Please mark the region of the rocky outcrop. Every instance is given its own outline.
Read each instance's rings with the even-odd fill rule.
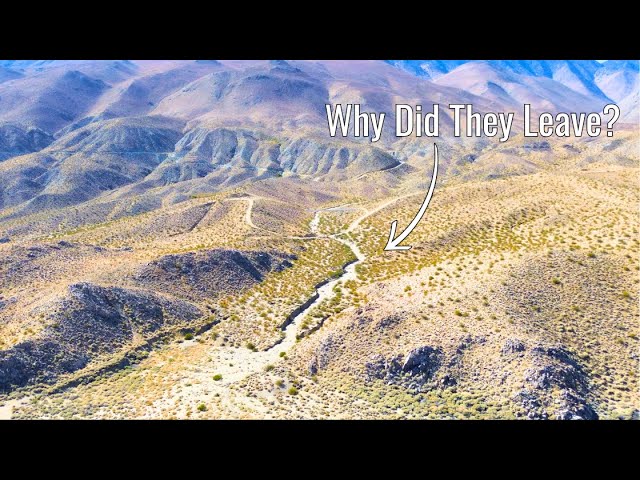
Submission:
[[[55,382],[60,375],[74,372],[83,368],[96,358],[120,351],[168,326],[193,322],[204,314],[195,306],[186,302],[174,300],[143,290],[131,290],[85,283],[70,285],[64,297],[53,302],[47,309],[53,312],[49,319],[50,325],[40,335],[4,351],[0,351],[0,391],[7,392],[26,385]]]
[[[441,348],[426,345],[411,350],[405,356],[399,355],[390,358],[386,358],[381,355],[375,355],[365,365],[365,380],[370,381],[377,379],[388,383],[401,385],[411,390],[421,390],[427,388],[431,385],[435,386],[434,378],[443,364],[443,352]]]
[[[381,319],[376,322],[375,327],[377,330],[382,331],[386,330],[397,325],[406,319],[407,315],[403,312],[398,312],[400,313],[396,313],[382,317]]]
[[[344,339],[339,336],[334,334],[330,334],[324,339],[323,339],[313,353],[309,362],[308,370],[311,375],[315,375],[321,370],[326,368],[337,353]]]
[[[135,284],[158,291],[193,299],[214,298],[221,294],[236,293],[261,281],[266,273],[273,271],[280,271],[291,266],[296,257],[275,252],[224,250],[210,250],[208,251],[193,252],[165,256],[142,267],[133,278]]]
[[[50,383],[56,380],[59,375],[76,371],[85,367],[90,359],[89,355],[76,350],[65,349],[60,343],[48,340],[36,341],[29,340],[21,343],[7,351],[0,351],[0,392],[7,392],[17,387],[23,386],[32,381],[40,383]]]
[[[477,160],[478,156],[474,154],[468,154],[463,156],[455,162],[456,165],[461,166],[462,166],[474,163]]]
[[[584,398],[577,395],[568,390],[563,390],[560,395],[560,408],[556,411],[555,418],[561,420],[596,420],[600,417],[591,406],[585,402]]]
[[[537,346],[532,349],[531,354],[533,358],[533,368],[528,369],[525,373],[525,380],[539,389],[549,389],[554,386],[566,389],[580,390],[583,391],[587,389],[587,378],[582,368],[574,358],[567,352],[563,349],[558,347],[544,348],[546,347]]]
[[[424,345],[413,348],[404,354],[400,354],[389,357],[374,354],[364,366],[364,381],[369,382],[380,380],[387,384],[401,386],[412,393],[424,392],[433,389],[443,389],[458,385],[463,378],[461,366],[464,362],[465,355],[472,349],[478,348],[487,343],[486,337],[482,335],[474,336],[467,334],[446,345]]]
[[[508,355],[516,353],[525,351],[526,347],[524,343],[518,339],[509,339],[505,341],[505,342],[500,352],[504,355]]]
[[[365,364],[365,377],[366,381],[372,381],[376,379],[383,380],[387,378],[391,381],[393,376],[398,374],[401,370],[402,366],[401,362],[402,358],[401,356],[396,356],[388,358],[380,354],[373,354]]]
[[[575,358],[563,348],[557,347],[546,347],[538,345],[531,349],[530,355],[532,366],[524,371],[524,379],[527,387],[518,392],[513,399],[521,405],[528,419],[544,419],[552,417],[559,419],[582,419],[589,420],[598,419],[598,415],[588,401],[589,387],[587,374]]]
[[[413,375],[420,374],[425,374],[429,376],[433,375],[440,365],[440,358],[442,353],[440,349],[429,346],[423,346],[410,351],[405,357],[401,367],[403,372],[409,373]]]
[[[534,142],[522,145],[523,150],[524,149],[539,150],[549,150],[551,149],[550,145],[548,141],[542,141],[540,142]]]

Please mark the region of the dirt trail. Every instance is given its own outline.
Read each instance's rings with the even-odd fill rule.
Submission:
[[[256,200],[261,197],[251,197],[239,197],[227,198],[223,201],[248,201],[247,208],[244,217],[244,221],[247,225],[251,227],[251,228],[265,230],[255,225],[252,220],[252,211]]]
[[[343,233],[349,233],[359,226],[360,223],[370,216],[375,213],[402,199],[410,197],[424,193],[422,192],[414,192],[414,193],[398,196],[384,202],[378,206],[371,210],[367,210],[366,213],[354,220],[349,226]]]
[[[363,173],[357,177],[356,176],[356,180],[358,180],[368,175],[383,172],[390,172],[404,165],[405,165],[406,162],[401,161],[400,160],[398,164],[394,166],[389,168],[385,168],[378,170]]]
[[[249,197],[226,198],[225,201],[247,201],[247,208],[245,212],[244,218],[244,222],[250,227],[254,229],[263,231],[273,235],[282,235],[277,232],[272,231],[256,225],[252,219],[252,213],[256,200],[259,200],[263,197],[253,196]]]
[[[259,228],[253,223],[252,216],[252,211],[255,204],[255,197],[254,199],[253,197],[248,199],[248,204],[244,219],[246,224],[253,228]]]

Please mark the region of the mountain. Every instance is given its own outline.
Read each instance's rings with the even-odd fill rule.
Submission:
[[[617,102],[620,102],[633,93],[638,91],[640,87],[639,81],[640,61],[634,60],[611,60],[606,62],[595,74],[595,81],[598,86],[608,97]]]
[[[483,62],[447,61],[422,62],[338,61],[115,61],[5,62],[3,68],[19,69],[21,76],[0,85],[0,160],[4,181],[0,188],[0,208],[10,209],[12,219],[46,209],[64,208],[92,200],[110,192],[121,202],[134,196],[149,195],[158,187],[182,196],[208,189],[222,189],[252,181],[282,176],[313,177],[336,181],[402,165],[386,148],[405,158],[427,154],[419,138],[399,139],[395,136],[394,104],[400,102],[420,105],[471,103],[477,111],[519,111],[526,102],[539,111],[598,111],[606,100],[596,93],[581,93],[549,77],[571,79],[569,72],[585,76],[596,67],[590,62],[496,61]],[[328,103],[359,103],[363,111],[388,113],[380,143],[354,138],[352,127],[347,138],[328,136],[324,105]],[[448,109],[442,109],[441,144],[445,149],[452,126]],[[628,76],[631,66],[612,64],[605,68],[614,76],[621,68]],[[634,118],[626,109],[638,104],[631,99],[623,111],[623,121]],[[463,139],[469,145],[483,140]],[[403,69],[412,67],[420,76]]]
[[[508,61],[499,61],[490,61],[495,67],[504,71],[524,75],[538,77],[550,78],[575,91],[584,95],[592,95],[598,98],[607,99],[594,82],[594,74],[601,66],[598,62],[594,61],[582,60],[578,61],[572,60],[556,60],[552,61],[536,60]]]
[[[194,63],[179,66],[160,72],[133,78],[116,86],[102,98],[89,114],[106,117],[133,116],[143,115],[155,109],[158,103],[168,96],[196,79],[221,68],[219,63],[210,63],[192,62]]]
[[[40,60],[0,60],[0,66],[16,70],[37,69],[41,69],[49,65],[56,64],[60,64],[66,61]]]
[[[532,104],[534,108],[549,111],[562,111],[566,112],[579,111],[585,108],[589,111],[599,111],[608,101],[600,96],[592,96],[581,93],[545,76],[532,76],[513,72],[501,67],[494,62],[469,62],[438,78],[435,83],[461,89],[503,105],[507,104],[510,108],[520,110],[525,103]]]
[[[0,163],[0,172],[4,179],[0,189],[0,208],[14,207],[22,203],[25,213],[72,205],[88,200],[106,191],[140,180],[153,171],[172,150],[180,135],[181,124],[167,119],[150,118],[134,119],[118,119],[91,123],[60,138],[36,153],[15,157]]]
[[[93,78],[77,70],[53,69],[49,71],[41,72],[13,81],[0,84],[0,121],[8,121],[16,123],[20,123],[42,129],[51,134],[87,113],[90,108],[105,91],[110,88],[108,84],[101,80]]]
[[[625,97],[618,104],[621,111],[620,120],[628,123],[632,125],[636,125],[640,124],[640,93],[637,88]]]
[[[514,74],[552,79],[577,92],[587,96],[593,96],[606,99],[606,95],[600,89],[595,81],[596,72],[602,68],[599,62],[584,60],[487,60],[482,62],[491,65],[495,70],[505,74]],[[446,74],[467,63],[475,63],[479,61],[455,61],[414,60],[410,61],[388,61],[392,64],[418,75],[434,79]]]
[[[276,61],[269,64],[237,70],[228,68],[205,75],[176,92],[165,97],[152,112],[155,114],[176,117],[211,124],[220,124],[237,123],[240,118],[244,127],[250,122],[256,125],[265,125],[278,129],[285,127],[293,128],[300,123],[315,124],[320,121],[324,112],[324,104],[329,101],[329,94],[322,79],[312,76],[284,61]],[[282,114],[276,117],[272,114],[276,109]]]
[[[418,76],[422,76],[427,78],[434,79],[451,71],[461,65],[468,62],[464,60],[388,60],[387,63],[395,66],[412,73]]]
[[[0,60],[0,67],[10,69],[23,75],[32,76],[38,73],[59,70],[78,70],[88,75],[102,80],[109,83],[121,80],[133,74],[138,68],[137,64],[128,60],[14,60]]]

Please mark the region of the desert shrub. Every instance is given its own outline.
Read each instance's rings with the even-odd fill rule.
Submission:
[[[222,376],[221,374],[217,374],[213,376],[213,380],[215,381],[218,381],[222,380]]]

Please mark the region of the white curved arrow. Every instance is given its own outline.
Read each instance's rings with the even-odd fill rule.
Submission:
[[[437,145],[434,143],[434,166],[433,173],[429,189],[425,199],[422,204],[418,212],[412,221],[402,233],[398,237],[394,239],[397,226],[397,220],[392,222],[388,241],[383,251],[403,250],[407,250],[411,249],[411,246],[401,246],[397,244],[401,243],[411,233],[418,224],[423,216],[429,204],[433,194],[437,179],[438,165],[438,152]]]

